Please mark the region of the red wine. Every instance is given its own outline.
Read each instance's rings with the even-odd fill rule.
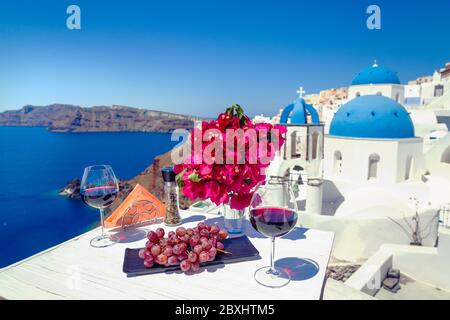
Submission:
[[[107,186],[103,187],[98,187],[86,189],[81,192],[83,200],[85,203],[92,207],[99,208],[99,209],[108,207],[113,203],[117,196],[117,188],[114,186]]]
[[[296,212],[292,210],[279,208],[258,208],[250,211],[250,221],[253,227],[259,232],[264,235],[268,237],[278,237],[282,236],[286,234],[296,225],[298,217]]]

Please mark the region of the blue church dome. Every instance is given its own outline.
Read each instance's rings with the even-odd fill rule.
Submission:
[[[376,138],[387,139],[410,138],[415,137],[414,126],[409,114],[403,106],[391,99],[380,95],[366,95],[354,99],[344,105],[336,112],[330,125],[329,134],[335,136],[362,138]]]
[[[315,108],[311,105],[307,104],[303,98],[299,98],[291,104],[284,108],[280,118],[280,124],[308,124],[307,118],[308,112],[311,117],[311,122],[314,124],[319,124],[320,122],[319,116]]]
[[[386,67],[380,66],[375,63],[373,66],[364,69],[352,80],[352,85],[357,85],[378,84],[400,84],[400,80],[396,73]]]

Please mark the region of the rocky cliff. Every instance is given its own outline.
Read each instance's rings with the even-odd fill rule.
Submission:
[[[164,184],[161,173],[161,170],[164,166],[173,165],[171,158],[171,151],[154,158],[153,164],[148,167],[142,172],[134,178],[128,181],[119,180],[119,187],[120,191],[117,199],[108,210],[112,211],[116,209],[134,187],[138,183],[153,194],[162,201],[164,201]],[[63,188],[60,191],[60,195],[72,198],[80,198],[80,194],[79,190],[80,186],[80,179],[74,179]],[[180,192],[180,208],[187,209],[192,203],[192,201],[186,198]],[[176,148],[174,152],[177,152]]]
[[[50,131],[61,132],[98,132],[133,131],[156,132],[170,132],[178,128],[192,128],[194,121],[198,119],[197,117],[158,111],[121,106],[98,106],[87,108],[72,105],[55,104],[47,106],[26,106],[19,110],[0,113],[0,126],[46,126]]]

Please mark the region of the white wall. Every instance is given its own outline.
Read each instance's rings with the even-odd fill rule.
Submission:
[[[379,249],[381,245],[389,243],[409,245],[411,241],[410,236],[397,225],[393,220],[405,227],[406,227],[406,219],[411,223],[414,210],[412,209],[400,217],[401,212],[391,212],[385,208],[379,212],[379,216],[364,217],[358,218],[356,214],[350,217],[341,217],[317,215],[304,213],[300,213],[299,218],[299,224],[305,227],[335,232],[335,239],[333,247],[332,256],[337,259],[351,262],[360,263],[366,260]],[[420,220],[423,226],[427,226],[426,231],[430,233],[423,241],[423,246],[435,246],[437,235],[437,221],[435,218],[438,212],[434,209],[430,208],[420,212]],[[387,216],[393,216],[391,221]],[[433,220],[433,224],[429,223]]]
[[[437,248],[407,246],[387,244],[381,246],[380,251],[388,254],[392,254],[393,258],[393,267],[400,269],[401,272],[416,280],[444,290],[450,290],[450,278],[449,274],[450,260],[450,229],[441,229],[439,235],[439,243]]]
[[[348,99],[349,101],[357,97],[358,92],[361,96],[366,95],[374,95],[380,93],[382,95],[392,99],[402,104],[404,103],[405,94],[403,85],[391,84],[371,84],[367,85],[357,85],[349,87]]]
[[[354,183],[389,184],[401,182],[405,180],[405,169],[408,155],[412,155],[414,164],[411,179],[419,179],[423,169],[422,142],[422,138],[402,139],[372,139],[346,138],[327,135],[325,139],[324,175],[326,179],[346,181]],[[373,154],[377,154],[380,158],[377,169],[377,175],[376,179],[368,180],[369,166],[369,157]],[[342,169],[340,173],[335,168],[335,154],[336,150],[340,152],[342,156]]]

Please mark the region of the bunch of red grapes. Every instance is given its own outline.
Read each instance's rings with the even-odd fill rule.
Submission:
[[[185,272],[190,271],[199,271],[201,263],[215,260],[217,252],[230,254],[224,250],[224,246],[221,241],[227,238],[228,234],[226,230],[221,229],[216,225],[210,225],[200,222],[195,228],[189,228],[179,227],[175,231],[170,231],[165,239],[165,231],[161,227],[154,231],[149,231],[147,235],[148,240],[145,248],[139,251],[139,257],[144,260],[144,267],[151,268],[155,263],[164,266],[169,266],[180,265],[181,270]]]

